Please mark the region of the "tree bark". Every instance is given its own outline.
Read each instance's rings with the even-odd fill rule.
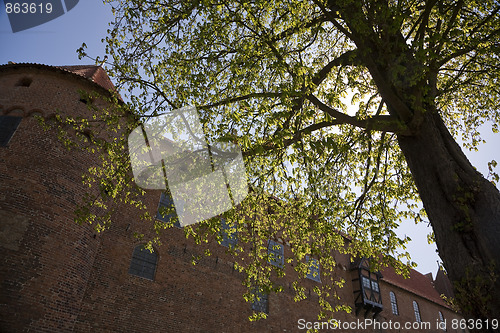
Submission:
[[[436,109],[423,113],[423,122],[415,135],[409,136],[398,136],[399,145],[407,161],[434,232],[438,251],[450,279],[454,285],[456,300],[466,318],[499,319],[500,311],[500,281],[499,277],[500,237],[500,194],[497,188],[477,171],[468,160],[444,124]]]

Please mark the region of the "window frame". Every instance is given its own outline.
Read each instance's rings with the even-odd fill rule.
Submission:
[[[421,323],[419,322],[423,322],[422,321],[421,317],[418,303],[414,300],[413,301],[413,308],[416,322]]]
[[[354,302],[356,309],[356,314],[363,309],[369,308],[372,309],[374,318],[383,310],[383,304],[382,295],[380,289],[380,280],[383,275],[379,272],[372,272],[370,263],[370,259],[362,257],[357,259],[352,266],[352,270],[357,270],[357,273],[352,280],[359,289],[353,288],[354,298]]]
[[[364,288],[370,289],[372,291],[380,294],[380,286],[378,282],[371,278],[370,278],[363,275],[361,277]],[[376,286],[376,288],[372,287],[375,286]]]
[[[391,306],[392,314],[397,315],[399,315],[399,312],[397,303],[397,299],[395,293],[392,291],[390,291],[389,294]]]

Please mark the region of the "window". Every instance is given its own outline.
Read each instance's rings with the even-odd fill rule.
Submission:
[[[413,307],[415,315],[416,322],[421,322],[420,312],[419,311],[419,307],[416,301],[413,301]]]
[[[370,311],[372,316],[375,318],[377,314],[381,312],[383,308],[379,282],[382,275],[378,272],[372,272],[372,270],[369,258],[357,258],[353,263],[353,267],[357,267],[358,274],[353,275],[353,283],[354,300],[357,314],[361,311]]]
[[[378,282],[374,280],[372,280],[364,276],[362,276],[362,279],[364,288],[372,290],[377,293],[380,292]]]
[[[397,302],[395,294],[392,291],[389,293],[391,306],[392,310],[392,313],[395,315],[399,315],[398,311]]]
[[[162,192],[157,213],[156,218],[164,222],[170,222],[171,218],[175,218],[174,226],[181,227],[179,221],[178,221],[174,204],[172,197],[168,193],[164,192]]]
[[[317,259],[310,257],[306,254],[306,260],[309,265],[309,269],[306,277],[315,281],[320,282],[321,282],[320,275],[320,271],[319,262]]]
[[[221,220],[221,234],[222,238],[221,245],[225,246],[226,247],[235,247],[237,244],[238,240],[236,227],[233,225],[229,225],[226,220],[223,218]]]
[[[269,239],[268,248],[269,263],[277,267],[282,268],[284,267],[284,250],[283,245],[279,244],[279,243]]]
[[[254,296],[253,294],[252,310],[254,310],[260,312],[269,313],[268,304],[268,294],[261,291],[262,290],[255,289],[253,290]]]
[[[148,279],[153,281],[157,263],[157,256],[156,252],[152,252],[148,249],[145,248],[143,244],[136,246],[133,252],[131,263],[130,262],[129,274],[134,275]]]
[[[440,330],[446,331],[446,325],[443,315],[441,311],[438,312],[439,316],[440,326],[438,326],[442,329]]]
[[[371,287],[370,280],[367,278],[363,276],[362,275],[362,280],[364,288],[371,289]]]
[[[2,116],[4,115],[0,116],[0,146],[4,147],[8,145],[10,141],[21,121],[22,117],[10,116]]]

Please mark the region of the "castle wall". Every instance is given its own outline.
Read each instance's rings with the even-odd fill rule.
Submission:
[[[86,105],[80,101],[78,89],[89,89],[93,86],[84,80],[78,80],[68,73],[60,74],[42,69],[23,68],[4,72],[0,76],[0,111],[1,115],[20,116],[22,120],[7,147],[0,147],[0,237],[1,241],[0,272],[0,311],[2,332],[72,332],[99,245],[99,239],[91,227],[78,225],[73,222],[73,211],[85,192],[80,179],[84,168],[94,163],[94,158],[88,153],[76,151],[69,152],[57,139],[55,134],[43,131],[34,115],[49,117],[56,109],[74,114],[83,114],[87,112]],[[29,86],[22,86],[23,79],[30,81]]]

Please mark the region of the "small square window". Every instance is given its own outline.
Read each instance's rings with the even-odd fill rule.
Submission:
[[[319,262],[317,259],[310,257],[306,254],[306,260],[309,265],[309,269],[306,277],[312,280],[319,282],[321,282],[320,275],[320,271]]]
[[[22,119],[22,117],[10,116],[2,116],[4,115],[0,116],[0,146],[4,147],[8,145],[15,132],[19,125]]]
[[[282,268],[284,267],[284,250],[283,245],[279,243],[269,239],[268,248],[269,263],[277,267]]]

